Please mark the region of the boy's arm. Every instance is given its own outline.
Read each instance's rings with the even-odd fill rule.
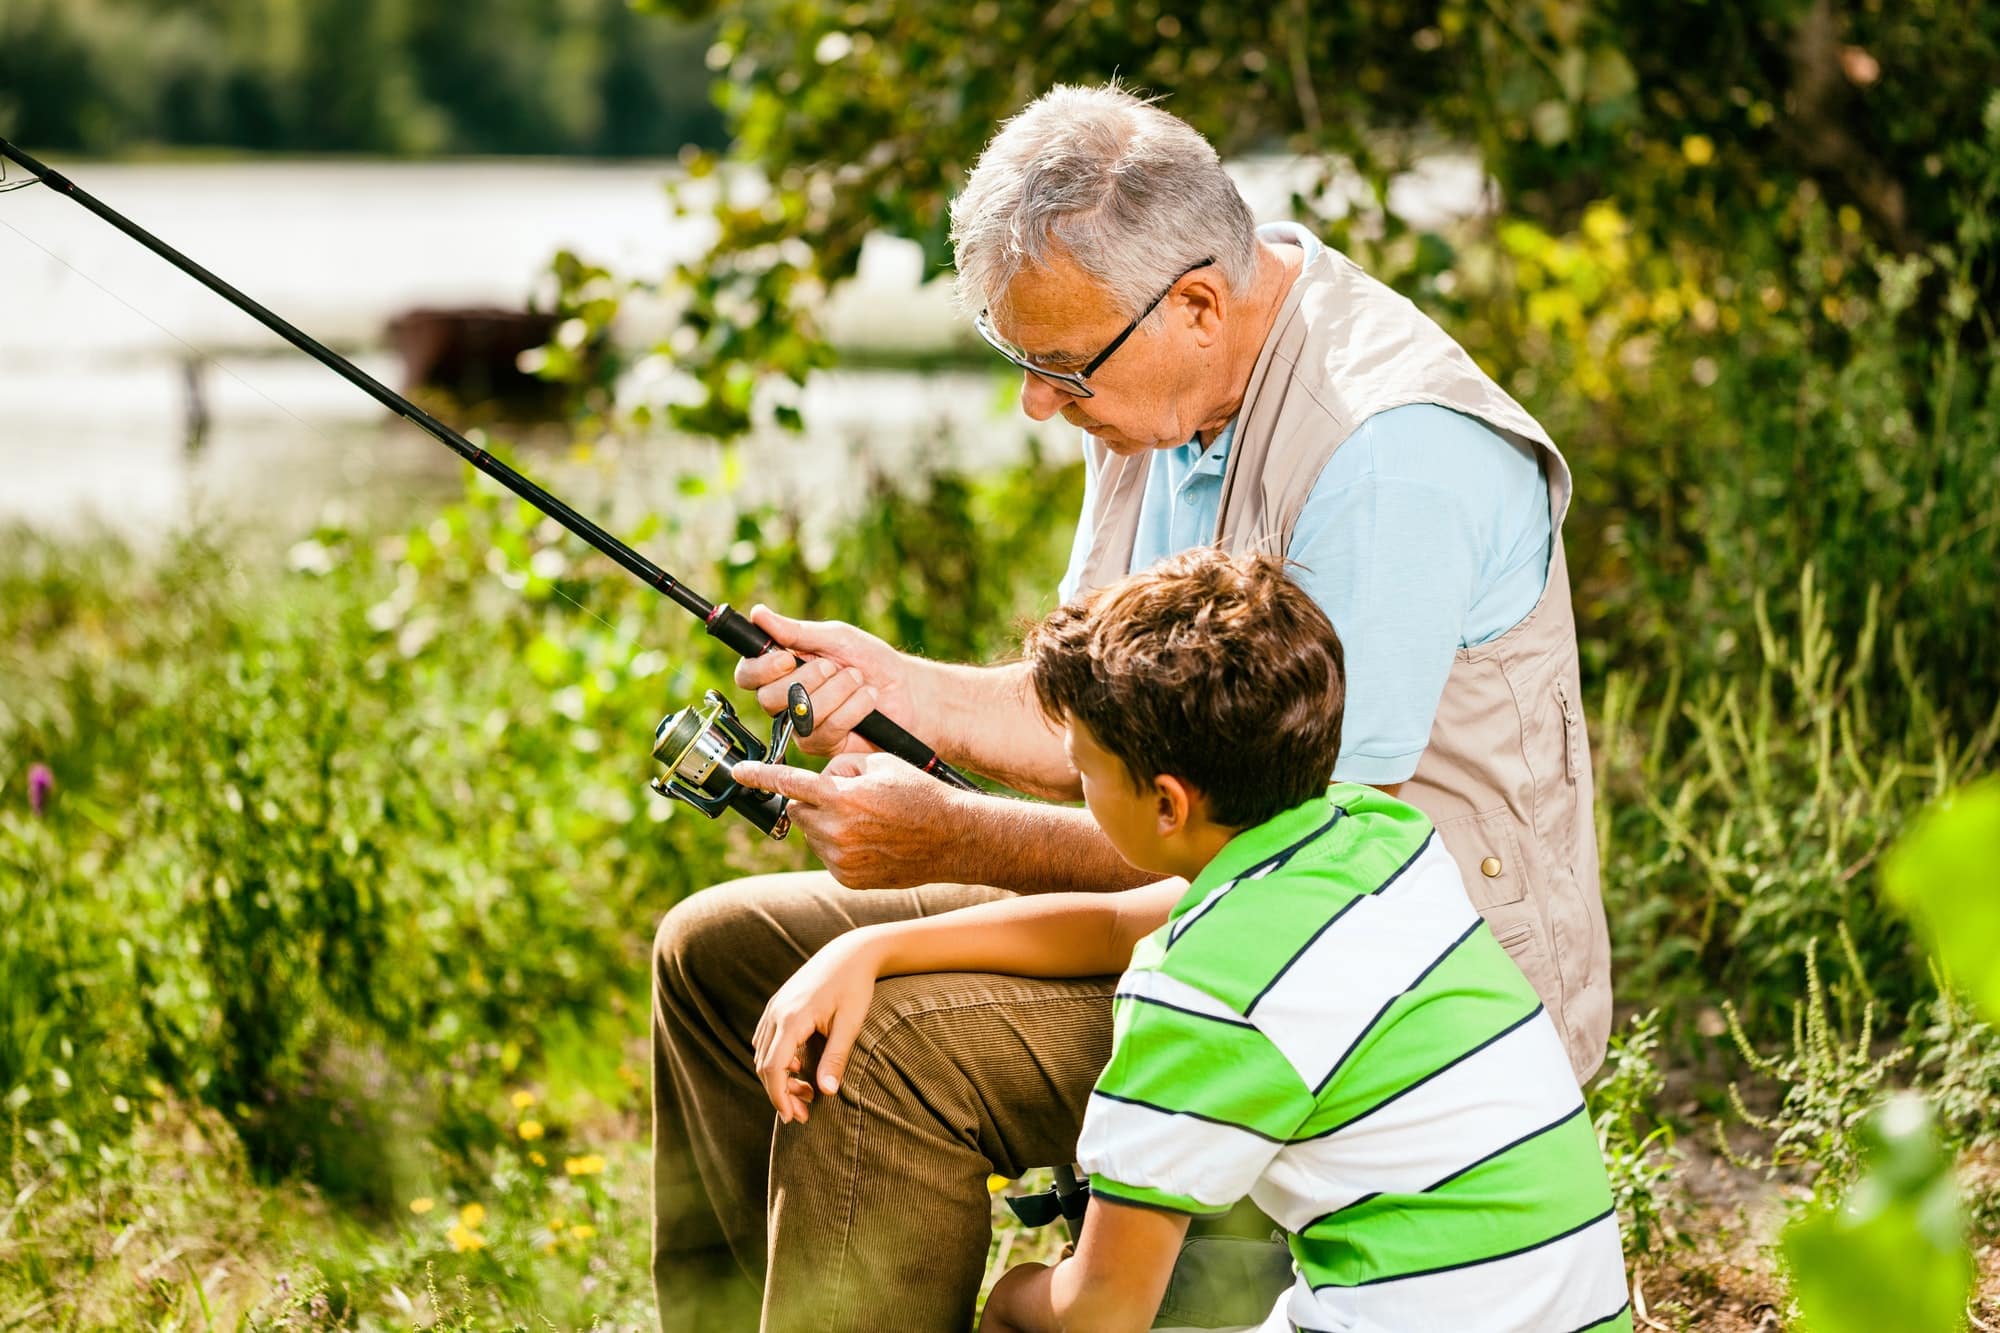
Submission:
[[[771,998],[753,1036],[754,1066],[782,1120],[805,1119],[814,1092],[835,1093],[879,976],[938,971],[983,971],[1046,977],[1104,975],[1125,970],[1136,941],[1162,925],[1187,885],[1172,879],[1114,894],[1054,894],[976,905],[931,917],[859,928],[833,940],[803,965]],[[826,1038],[813,1083],[804,1079],[804,1045],[816,1032]]]
[[[1107,975],[1125,970],[1137,941],[1163,924],[1187,887],[1185,880],[1171,879],[1120,892],[1042,894],[977,905],[928,917],[864,927],[851,933],[880,976],[947,971],[994,972],[1021,976],[1060,977]]]
[[[989,1296],[979,1333],[1138,1333],[1152,1325],[1190,1220],[1185,1214],[1121,1204],[1107,1199],[1092,1199],[1076,1254],[1050,1267],[1026,1263],[1008,1270]]]

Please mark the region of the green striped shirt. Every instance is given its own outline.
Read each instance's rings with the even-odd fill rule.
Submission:
[[[1114,1049],[1086,1113],[1079,1153],[1097,1198],[1194,1214],[1221,1213],[1246,1195],[1287,1229],[1299,1279],[1264,1327],[1370,1333],[1380,1330],[1571,1330],[1631,1328],[1617,1226],[1595,1138],[1558,1035],[1531,987],[1470,905],[1458,868],[1424,814],[1369,787],[1337,783],[1327,795],[1236,836],[1192,883],[1165,926],[1140,943],[1114,999]]]

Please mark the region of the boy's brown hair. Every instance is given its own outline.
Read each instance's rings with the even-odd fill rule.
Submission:
[[[1326,613],[1285,573],[1285,561],[1269,555],[1229,556],[1214,548],[1194,548],[1062,606],[1028,632],[1024,649],[1038,703],[1052,722],[1080,722],[1103,749],[1123,762],[1137,787],[1164,773],[1180,778],[1206,797],[1210,819],[1230,829],[1251,827],[1326,791],[1339,749],[1344,699],[1343,653]]]

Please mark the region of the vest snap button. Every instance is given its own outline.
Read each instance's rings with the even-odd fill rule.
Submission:
[[[1502,863],[1498,857],[1488,856],[1481,861],[1480,866],[1481,873],[1486,877],[1491,878],[1498,877],[1502,872]]]

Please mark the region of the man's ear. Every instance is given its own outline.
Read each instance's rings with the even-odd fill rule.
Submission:
[[[1199,270],[1187,279],[1179,293],[1181,306],[1194,330],[1198,342],[1205,346],[1219,339],[1228,306],[1228,293],[1221,285],[1208,277],[1210,270]]]
[[[1176,776],[1161,774],[1154,778],[1156,804],[1156,834],[1162,838],[1170,838],[1187,827],[1193,813],[1193,808],[1198,797],[1192,788]]]

